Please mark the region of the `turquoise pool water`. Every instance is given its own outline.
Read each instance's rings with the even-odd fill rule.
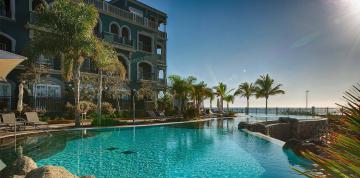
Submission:
[[[204,122],[172,125],[129,128],[119,128],[71,131],[55,133],[50,137],[45,135],[27,138],[20,141],[24,148],[24,153],[34,158],[39,166],[46,165],[55,165],[62,166],[78,176],[89,175],[94,175],[99,178],[118,177],[250,177],[301,177],[292,170],[291,166],[301,168],[309,163],[289,151],[285,151],[278,145],[251,135],[237,129],[237,119],[225,119]],[[3,147],[2,154],[9,150]]]

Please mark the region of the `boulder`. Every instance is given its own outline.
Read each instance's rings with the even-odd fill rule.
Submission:
[[[70,173],[69,171],[62,167],[52,166],[44,166],[33,170],[27,174],[25,178],[78,178],[78,176],[76,176]]]
[[[285,149],[292,149],[295,153],[300,155],[302,151],[309,151],[316,154],[319,154],[320,152],[316,144],[310,142],[306,142],[295,139],[291,139],[287,141],[283,147]]]
[[[294,151],[299,149],[301,147],[302,143],[302,141],[295,139],[290,139],[284,144],[283,148],[286,149],[293,149]]]
[[[37,165],[34,160],[33,161],[30,157],[25,156],[17,158],[13,164],[14,172],[15,175],[25,175],[34,169],[38,168],[37,167]]]
[[[238,125],[238,129],[246,129],[248,125],[248,123],[246,122],[240,122]]]
[[[11,178],[17,176],[24,176],[28,173],[34,169],[38,168],[36,164],[30,157],[24,156],[17,158],[13,163],[0,172],[0,177],[3,178]]]

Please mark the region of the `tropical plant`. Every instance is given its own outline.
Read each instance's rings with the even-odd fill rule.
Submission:
[[[110,77],[115,78],[118,80],[124,80],[126,75],[126,71],[125,67],[117,58],[117,54],[115,50],[109,45],[107,45],[103,44],[100,40],[97,40],[95,44],[98,45],[96,46],[94,55],[92,57],[97,59],[94,62],[96,66],[99,70],[98,79],[99,79],[98,92],[97,96],[98,96],[97,102],[98,108],[98,115],[101,115],[102,107],[103,84],[103,82],[104,77],[106,78]],[[104,75],[105,72],[105,77]]]
[[[170,87],[170,91],[173,95],[175,99],[179,101],[179,112],[182,113],[186,107],[185,108],[185,104],[188,98],[192,92],[193,90],[193,85],[196,80],[196,78],[192,76],[186,77],[188,78],[183,78],[177,75],[171,75],[170,77],[169,75],[170,84],[169,89]]]
[[[131,90],[128,85],[128,81],[124,80],[119,80],[118,77],[110,75],[108,75],[108,76],[104,78],[104,96],[107,98],[116,102],[116,108],[117,112],[120,112],[121,111],[120,104],[122,97],[131,95]]]
[[[173,102],[173,97],[169,91],[167,90],[166,89],[158,99],[157,101],[158,109],[158,110],[163,111],[165,111],[165,114],[168,115],[168,114],[173,112],[173,106],[172,108]]]
[[[154,86],[151,82],[152,81],[142,81],[140,85],[141,85],[138,91],[137,90],[137,95],[138,99],[144,100],[148,100],[152,101],[153,99],[156,95],[156,90]]]
[[[229,103],[234,103],[234,99],[235,99],[234,95],[228,94],[230,95],[226,95],[224,98],[224,100],[227,104],[227,111],[229,111]]]
[[[215,95],[212,89],[213,88],[207,88],[206,93],[207,97],[209,100],[210,111],[212,111],[212,105],[214,98],[215,100]]]
[[[269,97],[274,95],[281,94],[285,94],[285,92],[279,88],[283,85],[279,84],[275,86],[274,85],[274,80],[267,74],[265,75],[261,75],[260,77],[255,83],[256,98],[265,98],[266,106],[265,110],[265,114],[267,114],[268,110],[268,101]]]
[[[332,124],[333,120],[330,120],[330,129],[329,134],[322,137],[325,145],[318,148],[324,154],[320,155],[317,155],[314,153],[307,151],[302,153],[304,156],[320,166],[326,173],[331,175],[331,177],[360,177],[360,107],[360,84],[358,84],[353,86],[353,89],[346,92],[344,98],[347,103],[345,106],[339,105],[342,108],[341,111],[343,115],[340,120],[336,120],[334,124]],[[314,177],[319,176],[311,171],[303,172],[296,170],[309,177]]]
[[[199,115],[200,113],[200,108],[203,102],[209,95],[209,92],[212,90],[209,88],[207,88],[207,84],[203,81],[201,82],[193,85],[192,96],[191,96],[194,102],[194,104],[198,113]]]
[[[220,99],[220,104],[219,109],[222,113],[223,110],[223,106],[224,98],[230,94],[234,89],[232,89],[228,90],[227,85],[221,82],[216,86],[214,87],[215,93]]]
[[[246,109],[245,113],[248,114],[249,114],[249,105],[250,97],[255,94],[255,86],[251,83],[245,82],[241,84],[240,84],[237,90],[236,90],[234,95],[236,96],[239,95],[242,97],[245,97],[247,101]]]
[[[113,61],[117,60],[114,55],[114,51],[110,49],[105,51],[104,43],[93,35],[93,30],[97,23],[99,16],[98,12],[94,6],[88,5],[82,2],[76,2],[68,0],[58,0],[53,2],[51,6],[41,11],[34,12],[35,17],[34,25],[38,27],[34,32],[34,37],[30,44],[30,48],[37,54],[42,54],[46,56],[51,56],[60,55],[63,62],[63,72],[65,80],[72,80],[74,83],[74,92],[76,109],[75,114],[75,125],[80,127],[80,98],[81,66],[86,57],[93,61],[100,60],[109,60]]]

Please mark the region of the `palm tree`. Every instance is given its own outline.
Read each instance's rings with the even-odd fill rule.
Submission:
[[[265,75],[261,75],[260,77],[255,83],[256,98],[265,98],[266,103],[266,107],[265,114],[267,114],[268,106],[268,102],[269,96],[280,94],[285,94],[285,92],[279,88],[283,85],[279,84],[275,86],[274,85],[274,80],[267,74]]]
[[[175,99],[176,99],[181,102],[180,103],[179,112],[181,113],[185,108],[185,103],[193,89],[193,84],[196,80],[196,78],[191,76],[186,78],[183,78],[177,75],[171,75],[170,77],[169,75],[170,85],[170,91],[173,95]]]
[[[230,101],[232,103],[234,103],[234,99],[235,99],[234,95],[228,94],[230,95],[225,96],[224,99],[224,100],[227,104],[227,111],[229,111],[229,105]]]
[[[219,110],[222,111],[223,111],[223,104],[225,96],[229,95],[230,92],[234,90],[232,89],[228,91],[226,84],[225,84],[221,82],[216,86],[214,87],[215,91],[215,93],[219,98],[220,96],[220,106]]]
[[[193,85],[193,89],[192,98],[193,99],[198,112],[199,114],[200,112],[200,107],[203,102],[209,95],[209,89],[211,93],[211,89],[207,88],[207,84],[203,81],[197,84]]]
[[[301,153],[308,159],[319,165],[323,172],[331,175],[331,177],[360,177],[360,160],[359,158],[360,144],[360,84],[359,83],[352,87],[350,90],[346,91],[343,97],[346,103],[345,105],[339,105],[342,109],[340,110],[343,116],[328,116],[329,125],[321,139],[324,143],[317,147],[321,153],[327,153],[325,154],[319,154],[307,151]],[[304,171],[292,168],[299,172],[309,177],[316,177],[320,175],[312,170]]]
[[[240,84],[234,95],[237,96],[235,95],[240,95],[241,97],[245,97],[247,101],[246,109],[246,113],[248,116],[249,112],[249,101],[251,96],[255,94],[255,86],[251,83],[245,82],[241,84]]]
[[[212,111],[212,103],[215,98],[215,95],[212,89],[211,88],[207,88],[206,91],[206,95],[208,99],[209,97],[210,111]]]
[[[34,25],[38,27],[34,32],[34,37],[29,46],[33,52],[39,55],[51,56],[60,55],[63,61],[63,72],[65,80],[72,80],[74,83],[74,92],[76,109],[75,112],[75,125],[80,127],[80,97],[81,67],[85,59],[88,58],[94,61],[101,60],[108,60],[115,61],[117,58],[113,50],[102,51],[104,43],[93,35],[93,30],[97,23],[100,15],[94,6],[87,5],[82,2],[75,2],[68,0],[56,0],[51,6],[40,11],[34,12],[35,17]]]

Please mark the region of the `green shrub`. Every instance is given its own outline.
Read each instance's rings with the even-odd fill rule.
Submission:
[[[126,123],[120,121],[109,118],[102,116],[103,117],[98,117],[92,120],[92,121],[91,125],[94,126],[113,126],[122,125]]]
[[[183,114],[183,116],[185,120],[189,120],[193,119],[197,116],[197,112],[196,108],[192,107],[189,107],[191,108],[186,109]]]
[[[91,114],[96,112],[97,108],[97,105],[90,101],[80,101],[80,108],[82,112],[86,112],[87,114]]]
[[[102,102],[101,106],[102,110],[102,114],[107,115],[114,115],[116,110],[114,109],[111,103],[106,102]]]

